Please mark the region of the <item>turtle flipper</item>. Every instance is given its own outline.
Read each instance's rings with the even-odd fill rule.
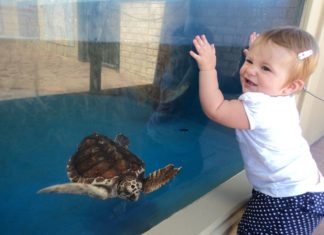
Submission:
[[[155,171],[149,175],[145,180],[144,178],[143,192],[148,193],[149,193],[158,189],[162,186],[170,181],[181,169],[181,167],[177,168],[176,168],[171,164],[170,164],[165,167],[156,171]]]
[[[67,184],[62,184],[50,186],[42,189],[37,192],[40,193],[59,193],[74,194],[85,195],[105,200],[106,199],[112,197],[112,195],[109,195],[107,190],[106,189],[102,187],[98,187],[90,184],[76,183],[65,183]]]

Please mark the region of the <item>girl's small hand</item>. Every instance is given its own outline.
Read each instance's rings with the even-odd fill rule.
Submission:
[[[254,32],[250,34],[249,41],[249,49],[253,43],[256,39],[258,37],[259,37],[260,34],[259,34],[255,32]],[[245,56],[247,55],[248,51],[248,49],[244,49],[243,52]]]
[[[259,37],[260,34],[259,34],[255,32],[254,32],[250,34],[249,41],[249,47],[251,47],[251,46],[256,39],[258,37]]]
[[[200,35],[202,36],[197,35],[193,40],[193,43],[198,53],[198,54],[193,51],[189,52],[192,57],[197,61],[198,65],[198,66],[201,71],[214,70],[216,66],[216,50],[214,44],[209,44],[209,43],[205,35]]]

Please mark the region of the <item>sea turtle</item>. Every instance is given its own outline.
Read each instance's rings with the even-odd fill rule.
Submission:
[[[78,147],[77,151],[69,160],[67,166],[67,174],[71,182],[63,184],[55,185],[41,189],[38,193],[59,193],[82,194],[101,199],[106,199],[118,197],[123,199],[127,199],[133,201],[137,201],[141,192],[149,193],[156,190],[168,182],[179,172],[181,168],[176,168],[171,164],[150,174],[145,179],[144,175],[145,167],[143,161],[128,150],[128,138],[122,134],[117,135],[114,141],[103,135],[95,133],[84,138]]]

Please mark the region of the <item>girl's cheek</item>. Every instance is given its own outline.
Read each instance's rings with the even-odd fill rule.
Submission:
[[[243,65],[240,69],[240,76],[242,76],[246,70],[246,67],[244,63]]]

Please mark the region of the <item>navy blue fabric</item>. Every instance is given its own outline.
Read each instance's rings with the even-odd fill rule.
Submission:
[[[253,190],[251,199],[250,199],[238,227],[237,235],[311,235],[324,216],[324,192],[314,193],[307,193],[292,197],[287,197],[275,198]]]

